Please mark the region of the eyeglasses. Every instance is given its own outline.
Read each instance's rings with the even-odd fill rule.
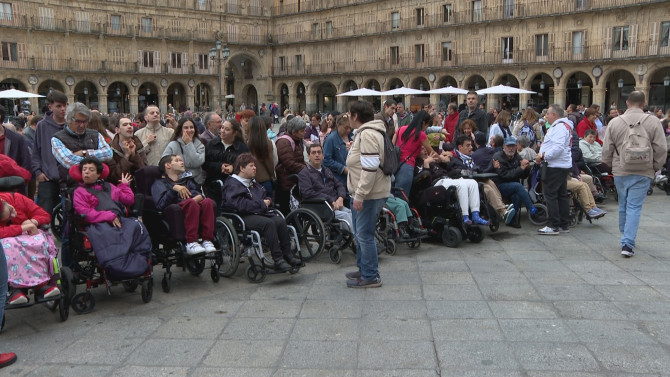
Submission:
[[[78,125],[88,124],[89,122],[89,120],[82,120],[74,119],[73,122]]]

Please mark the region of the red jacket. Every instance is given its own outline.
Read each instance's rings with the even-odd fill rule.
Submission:
[[[593,122],[589,122],[587,118],[585,117],[577,126],[576,131],[579,137],[579,138],[583,138],[586,130],[589,129],[596,131],[596,141],[600,144],[602,145],[604,143],[600,139],[598,135],[597,128],[596,124]]]
[[[25,220],[33,219],[37,221],[39,226],[45,225],[50,223],[51,218],[49,214],[24,195],[17,193],[2,192],[0,195],[0,199],[7,203],[15,208],[17,216],[5,223],[0,223],[0,238],[13,237],[21,235],[23,233],[21,225]]]
[[[9,157],[5,155],[0,154],[0,177],[18,176],[22,177],[27,184],[30,181],[32,176],[30,172],[18,165],[16,161]]]
[[[458,112],[454,112],[454,113],[446,116],[444,122],[444,129],[450,134],[446,136],[446,142],[450,142],[449,143],[453,142],[457,124],[458,124],[459,114]]]

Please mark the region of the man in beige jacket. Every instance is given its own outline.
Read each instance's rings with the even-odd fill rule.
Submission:
[[[162,126],[160,122],[160,109],[155,105],[149,105],[145,110],[144,117],[146,121],[146,126],[135,133],[135,136],[141,140],[146,153],[148,166],[149,165],[157,166],[162,154],[173,136],[174,130],[171,128]]]
[[[626,257],[632,257],[642,207],[655,172],[661,168],[666,161],[667,145],[662,125],[656,116],[644,113],[645,97],[644,93],[640,91],[633,91],[626,101],[628,109],[624,114],[611,120],[607,127],[602,154],[602,163],[612,167],[619,200],[619,229],[622,234],[621,243],[621,254]],[[629,132],[648,136],[641,139],[640,147],[650,147],[647,152],[638,152],[632,157],[629,140],[636,140],[629,137]]]
[[[358,251],[356,255],[358,270],[346,273],[348,287],[357,288],[367,288],[380,287],[382,283],[378,268],[378,257],[375,239],[375,228],[378,217],[391,189],[391,178],[383,173],[380,167],[384,161],[384,135],[386,131],[385,123],[381,120],[374,120],[374,109],[370,103],[362,101],[355,101],[350,106],[350,126],[357,130],[355,139],[349,152],[346,163],[348,172],[347,183],[348,190],[352,197],[352,220]]]

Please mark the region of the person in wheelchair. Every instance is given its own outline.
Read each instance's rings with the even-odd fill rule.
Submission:
[[[598,172],[604,172],[611,174],[612,172],[610,167],[602,163],[602,145],[596,142],[597,135],[597,131],[590,129],[586,129],[584,132],[584,136],[579,142],[579,147],[582,152],[584,160],[588,165],[596,168]]]
[[[351,210],[344,206],[344,202],[348,197],[346,187],[336,178],[330,169],[322,165],[323,159],[323,149],[321,145],[317,143],[312,143],[307,147],[308,157],[308,164],[298,174],[300,194],[302,199],[308,199],[321,198],[326,199],[334,211],[336,219],[345,221],[351,231],[352,218]]]
[[[215,205],[212,199],[204,197],[190,176],[182,177],[185,170],[184,162],[181,156],[175,155],[162,156],[159,162],[159,168],[164,177],[152,183],[151,192],[154,203],[157,209],[162,211],[171,204],[178,204],[184,213],[184,225],[186,233],[186,254],[191,255],[214,252],[216,248],[212,242],[214,238],[215,213],[214,209]],[[198,238],[202,238],[202,244],[198,243]]]
[[[149,261],[151,250],[151,240],[145,227],[138,219],[125,217],[125,206],[131,207],[135,201],[135,196],[130,187],[131,175],[127,173],[122,174],[121,179],[118,185],[103,181],[109,173],[109,169],[98,160],[88,156],[82,160],[79,165],[72,166],[69,173],[76,181],[80,182],[73,195],[73,207],[78,214],[84,215],[83,222],[86,226],[86,232],[97,259],[106,271],[111,279],[123,279],[137,277],[147,272],[151,267]]]
[[[457,195],[459,204],[463,218],[463,223],[467,225],[489,225],[490,222],[480,217],[480,200],[478,184],[475,180],[460,178],[461,173],[460,170],[450,168],[450,162],[454,157],[448,152],[444,152],[435,158],[429,156],[425,153],[421,154],[422,163],[419,172],[426,171],[430,172],[430,178],[434,186],[442,185],[445,189],[454,186],[457,188]],[[469,139],[469,136],[462,135],[457,139]],[[470,216],[471,212],[472,218]]]
[[[249,153],[242,153],[237,158],[234,165],[233,175],[227,178],[223,186],[222,210],[239,214],[243,219],[247,227],[260,233],[269,247],[274,262],[275,272],[288,272],[292,267],[301,265],[302,261],[292,253],[288,227],[283,217],[272,208],[272,200],[267,197],[265,188],[255,181],[256,171],[256,159]]]
[[[495,153],[492,161],[492,165],[498,175],[494,180],[503,197],[513,201],[513,207],[505,219],[506,225],[516,228],[521,228],[519,218],[516,214],[519,212],[522,202],[524,204],[531,215],[535,215],[537,209],[533,204],[527,191],[520,181],[528,177],[530,173],[530,161],[520,158],[517,148],[517,139],[512,136],[505,138],[503,151]]]
[[[26,304],[29,300],[24,289],[37,287],[45,298],[60,296],[60,291],[50,272],[52,268],[52,259],[57,257],[58,251],[48,231],[41,230],[39,227],[50,223],[50,215],[26,196],[18,193],[2,192],[0,196],[0,235],[6,258],[0,261],[0,263],[6,263],[8,274],[8,284],[13,290],[8,301],[12,305]],[[0,305],[4,306],[4,301]]]

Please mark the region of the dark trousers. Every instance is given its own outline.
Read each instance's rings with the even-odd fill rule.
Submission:
[[[277,214],[271,217],[258,215],[248,215],[243,217],[245,223],[247,227],[260,233],[261,236],[265,242],[270,248],[272,258],[276,261],[280,260],[285,255],[291,254],[290,243],[290,238],[288,228],[284,219]]]
[[[59,185],[57,181],[42,181],[37,184],[37,197],[36,204],[42,208],[51,215],[53,212],[53,208],[60,202],[59,193]]]
[[[214,225],[215,221],[214,208],[214,203],[211,199],[207,198],[198,203],[191,198],[190,198],[178,203],[184,213],[184,223],[186,234],[186,239],[187,243],[196,242],[199,236],[205,241],[213,241],[214,237]]]
[[[571,173],[571,169],[557,168],[552,168],[548,167],[545,179],[542,180],[544,196],[547,204],[549,226],[556,229],[560,227],[567,228],[570,222],[569,213],[569,198],[567,190],[567,177]]]

